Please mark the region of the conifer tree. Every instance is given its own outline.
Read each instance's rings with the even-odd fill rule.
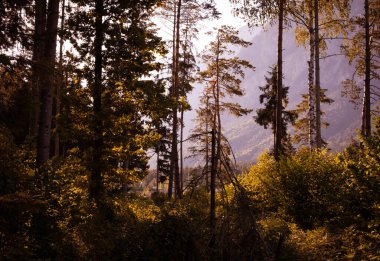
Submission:
[[[239,103],[224,99],[227,97],[238,97],[244,95],[244,91],[241,87],[241,80],[245,75],[244,69],[251,69],[255,68],[247,61],[234,56],[234,52],[230,48],[231,45],[245,47],[247,47],[251,44],[237,37],[238,31],[229,26],[223,26],[216,30],[215,40],[211,42],[202,57],[203,62],[207,65],[207,69],[199,73],[199,81],[204,83],[209,82],[212,96],[210,103],[214,105],[210,107],[213,117],[211,126],[216,132],[216,165],[219,172],[221,171],[222,165],[220,161],[222,154],[222,142],[224,138],[222,130],[221,114],[226,111],[238,117],[248,114],[252,110],[242,107]]]
[[[172,144],[171,169],[169,175],[168,197],[172,197],[174,187],[175,196],[181,197],[183,180],[183,145],[184,111],[190,109],[186,97],[188,92],[192,90],[193,75],[196,68],[195,59],[193,53],[194,48],[193,43],[197,37],[198,31],[198,23],[203,20],[207,19],[218,14],[215,9],[215,4],[212,4],[207,1],[200,1],[196,0],[186,1],[167,1],[160,10],[159,15],[172,28],[172,43],[171,64],[170,93],[173,101],[172,106]],[[178,143],[180,148],[178,156]]]
[[[91,152],[92,177],[90,185],[91,195],[95,198],[101,199],[104,189],[116,189],[126,183],[132,183],[142,178],[147,174],[148,162],[147,149],[155,149],[160,136],[155,128],[155,122],[158,116],[154,116],[155,110],[160,110],[160,101],[167,106],[164,86],[161,82],[154,79],[153,71],[158,72],[161,68],[161,64],[156,61],[156,55],[164,55],[165,51],[162,41],[156,35],[156,31],[149,20],[157,1],[136,0],[127,2],[123,1],[118,2],[103,0],[96,5],[78,0],[68,21],[70,28],[70,39],[76,51],[70,54],[75,59],[80,59],[82,66],[75,69],[81,71],[83,78],[79,83],[87,96],[86,102],[91,102],[84,107],[92,108],[91,117],[91,122],[82,122],[90,132],[88,136],[92,141],[86,141],[87,145],[86,152]],[[83,84],[88,84],[91,93],[85,90]],[[87,19],[87,12],[93,13],[92,19]]]
[[[259,97],[261,104],[264,104],[264,108],[256,110],[257,115],[254,118],[257,123],[267,129],[268,125],[272,130],[275,136],[276,112],[276,101],[277,97],[276,93],[278,89],[277,86],[278,81],[277,80],[277,69],[275,65],[270,72],[268,77],[265,77],[266,83],[265,85],[258,88],[263,92]],[[283,101],[282,103],[283,107],[282,112],[282,124],[281,129],[283,133],[281,134],[283,138],[281,146],[281,154],[287,155],[292,151],[289,136],[287,132],[287,127],[288,123],[293,125],[298,115],[293,111],[285,110],[288,103],[288,95],[289,87],[284,86],[280,89],[283,91],[282,97]]]
[[[248,21],[249,27],[258,23],[264,24],[268,22],[272,23],[276,21],[278,26],[277,58],[277,66],[278,70],[277,85],[278,89],[277,94],[275,136],[274,156],[276,160],[279,160],[282,141],[283,137],[281,136],[282,132],[281,128],[282,124],[282,96],[282,83],[283,79],[280,75],[282,76],[283,66],[282,53],[283,55],[283,38],[284,20],[286,17],[287,11],[287,7],[289,4],[289,0],[279,0],[275,1],[261,0],[244,1],[240,0],[231,0],[235,5],[235,13],[244,17]]]

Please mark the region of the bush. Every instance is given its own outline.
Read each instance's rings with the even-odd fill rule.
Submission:
[[[311,228],[321,225],[326,221],[336,216],[342,210],[339,204],[340,198],[340,189],[344,181],[342,174],[344,170],[343,165],[337,158],[325,151],[311,151],[305,148],[300,150],[290,157],[282,158],[278,164],[267,154],[261,156],[258,163],[252,167],[248,175],[244,177],[242,183],[250,193],[251,197],[262,205],[261,211],[266,212],[278,212],[283,213],[302,228]]]

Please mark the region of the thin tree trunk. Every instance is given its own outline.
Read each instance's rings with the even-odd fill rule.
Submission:
[[[211,138],[212,136],[211,151],[212,149],[211,162],[211,170],[210,191],[210,218],[211,238],[209,244],[210,249],[211,247],[211,260],[214,260],[214,255],[213,257],[214,252],[215,238],[215,211],[216,207],[215,202],[215,195],[216,185],[215,187],[216,180],[217,170],[216,172],[217,164],[217,157],[215,151],[216,139],[215,134],[215,130],[213,127]]]
[[[61,109],[61,90],[64,85],[63,66],[63,46],[64,42],[62,34],[64,28],[65,8],[65,0],[62,0],[61,13],[61,32],[60,41],[59,62],[59,69],[60,73],[59,78],[59,83],[56,84],[56,106],[55,125],[54,154],[57,158],[59,156],[60,150],[59,126],[58,121],[58,117],[60,113]]]
[[[182,105],[181,108],[181,114],[180,131],[180,167],[180,191],[183,191],[183,169],[184,171],[183,164],[183,140],[184,134],[183,136],[184,124],[184,109]]]
[[[172,159],[174,167],[174,180],[175,190],[177,198],[182,198],[182,192],[180,186],[179,164],[178,163],[178,136],[177,132],[178,128],[178,118],[177,111],[178,113],[179,90],[179,59],[180,29],[181,7],[182,2],[183,1],[179,0],[177,7],[176,31],[176,35],[175,66],[175,74],[174,95],[175,99],[173,111],[173,134]]]
[[[278,30],[279,28],[278,37],[278,76],[276,104],[276,125],[275,132],[276,130],[275,141],[274,156],[276,160],[280,160],[279,159],[281,153],[282,133],[282,92],[283,94],[282,87],[282,80],[283,70],[282,66],[283,60],[282,62],[283,34],[283,28],[284,8],[284,4],[285,0],[280,0],[279,11],[279,19]]]
[[[217,150],[215,164],[216,162],[216,167],[220,174],[221,162],[220,164],[221,158],[221,136],[222,138],[221,129],[221,125],[220,104],[220,83],[219,79],[220,75],[219,61],[220,45],[220,39],[219,34],[218,32],[217,41],[217,46],[216,67],[216,83],[215,81],[216,89],[216,101],[215,99],[216,106],[217,124]]]
[[[206,152],[205,159],[206,164],[205,167],[205,177],[206,189],[209,190],[208,185],[209,187],[209,178],[208,180],[209,172],[209,96],[206,94],[207,95],[206,100],[206,121],[205,125],[206,131],[206,136],[205,141],[206,139],[206,144],[205,150],[206,148],[205,154]]]
[[[34,35],[33,52],[32,79],[32,96],[33,104],[32,111],[30,117],[30,135],[33,137],[37,137],[38,133],[40,110],[40,100],[41,96],[40,83],[42,60],[44,54],[45,46],[44,36],[46,27],[46,12],[47,4],[46,0],[35,0],[35,26]]]
[[[314,21],[313,12],[313,0],[311,0],[310,3],[309,18],[310,16],[309,33],[309,37],[310,59],[308,62],[309,70],[308,74],[309,108],[309,145],[311,149],[314,149],[316,145],[315,142],[315,130],[316,126],[315,117],[315,94],[314,81],[315,47],[315,37],[313,25],[313,19]]]
[[[315,26],[315,31],[314,29],[315,37],[315,102],[316,124],[316,144],[317,148],[321,148],[322,146],[321,127],[321,123],[320,94],[321,90],[320,81],[320,52],[319,48],[320,44],[319,27],[319,7],[318,0],[314,0]]]
[[[175,96],[175,84],[176,66],[175,68],[176,62],[175,64],[176,58],[176,46],[175,42],[176,38],[176,24],[177,18],[176,14],[177,10],[175,1],[173,1],[173,9],[174,13],[173,17],[173,33],[172,44],[173,42],[172,51],[172,85],[170,91],[170,96],[173,97]],[[172,136],[173,134],[172,141],[172,147],[170,165],[169,179],[168,190],[168,197],[171,198],[173,193],[173,189],[174,173],[175,167],[173,151],[174,129],[174,119],[176,112],[176,111],[173,105],[172,111],[173,109],[173,117]]]
[[[370,38],[370,34],[369,11],[369,0],[365,0],[365,78],[364,101],[364,110],[363,108],[364,113],[362,121],[364,121],[364,128],[361,133],[366,137],[372,136],[371,135],[371,92],[370,88],[371,84],[371,59]]]
[[[96,13],[94,51],[95,60],[94,77],[94,85],[92,90],[94,119],[94,133],[93,148],[92,169],[90,183],[90,195],[97,203],[99,205],[101,195],[103,191],[102,176],[102,170],[103,166],[102,162],[103,146],[103,122],[101,114],[102,110],[102,102],[101,98],[103,90],[102,85],[102,65],[103,67],[102,49],[104,37],[103,26],[103,15],[104,7],[103,0],[96,0],[95,5]]]
[[[366,105],[365,88],[364,90],[364,94],[362,100],[362,109],[361,114],[362,112],[361,119],[361,135],[365,137],[366,133]]]
[[[158,195],[159,189],[159,159],[160,145],[158,145],[156,151],[157,156],[156,169],[156,192]]]
[[[40,114],[40,123],[37,142],[37,167],[40,167],[46,163],[50,156],[52,112],[53,106],[53,95],[55,80],[55,65],[58,27],[59,11],[59,0],[49,0],[47,19],[45,52],[43,62],[45,68],[44,73],[40,75],[41,81],[41,92],[42,102]]]

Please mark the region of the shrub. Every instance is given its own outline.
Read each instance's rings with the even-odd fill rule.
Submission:
[[[248,175],[243,178],[243,184],[250,193],[251,197],[262,205],[261,210],[264,212],[279,212],[286,215],[302,228],[311,228],[322,224],[337,215],[341,209],[339,202],[340,189],[344,181],[342,174],[344,170],[343,165],[336,157],[324,151],[311,151],[305,148],[297,152],[292,156],[282,158],[278,164],[267,154],[261,156],[258,163],[252,167]]]

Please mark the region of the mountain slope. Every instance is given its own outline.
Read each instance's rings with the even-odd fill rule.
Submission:
[[[247,75],[243,82],[243,86],[246,91],[246,95],[239,100],[244,106],[255,109],[252,114],[238,119],[227,116],[223,118],[224,133],[229,139],[233,148],[238,161],[254,161],[262,151],[271,147],[273,143],[272,135],[270,130],[265,130],[254,122],[253,117],[256,109],[260,107],[259,100],[260,91],[258,87],[264,84],[265,80],[264,77],[277,60],[277,30],[273,27],[254,36],[252,40],[253,45],[248,48],[241,50],[239,56],[244,59],[248,60],[256,67],[256,71]],[[331,105],[322,105],[322,110],[326,111],[326,118],[330,125],[328,129],[322,129],[322,136],[328,141],[330,148],[334,151],[338,151],[348,145],[356,134],[355,129],[360,127],[360,111],[354,110],[354,106],[347,101],[347,99],[341,97],[341,82],[345,79],[351,77],[353,69],[343,56],[335,56],[321,60],[321,87],[328,89],[327,95],[336,101]],[[307,65],[308,53],[307,49],[301,46],[297,47],[294,40],[294,33],[290,30],[285,32],[284,39],[284,85],[290,86],[289,95],[289,108],[295,108],[296,104],[301,101],[301,94],[307,93]],[[339,43],[331,43],[327,52],[330,54],[339,53]]]

